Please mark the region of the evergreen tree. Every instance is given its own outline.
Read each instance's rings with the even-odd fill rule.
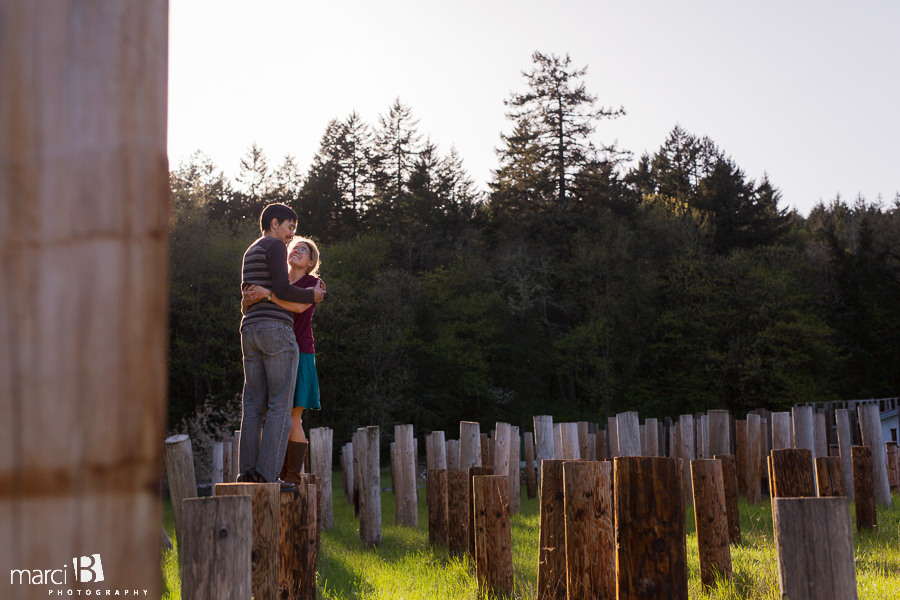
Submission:
[[[375,133],[375,170],[373,177],[376,193],[376,214],[382,224],[390,224],[400,215],[408,214],[409,210],[405,205],[409,179],[416,164],[416,158],[421,150],[420,144],[421,136],[417,130],[418,121],[413,119],[410,107],[401,103],[398,97],[390,108],[387,114],[379,116],[379,128]]]

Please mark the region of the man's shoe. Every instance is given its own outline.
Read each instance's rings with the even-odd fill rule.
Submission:
[[[240,473],[237,478],[237,482],[244,483],[259,483],[261,478],[254,468],[252,468],[247,471]]]
[[[280,483],[280,492],[296,492],[297,488],[294,483],[286,482],[277,477],[274,483]],[[253,483],[269,483],[263,476],[253,469],[252,470],[253,474],[255,475],[256,479]]]
[[[289,441],[284,464],[282,471],[281,478],[288,482],[297,484],[302,482],[301,473],[302,469],[305,464],[308,447],[308,442],[299,442]]]

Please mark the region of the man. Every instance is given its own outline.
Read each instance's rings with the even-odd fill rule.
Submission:
[[[293,313],[270,301],[271,295],[265,301],[257,302],[246,309],[240,326],[245,380],[243,391],[240,448],[240,482],[276,482],[284,459],[291,425],[290,415],[298,365],[299,351],[293,331]],[[293,237],[297,222],[297,215],[290,207],[276,202],[265,207],[260,218],[261,237],[248,248],[243,257],[242,274],[242,290],[254,284],[268,289],[278,298],[297,303],[315,303],[323,300],[325,292],[320,282],[315,288],[297,288],[289,283],[286,243]],[[295,485],[281,482],[283,492],[296,489]]]

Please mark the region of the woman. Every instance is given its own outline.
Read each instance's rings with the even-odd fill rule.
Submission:
[[[315,364],[315,350],[311,323],[316,304],[302,304],[280,300],[265,288],[255,286],[245,291],[242,303],[243,309],[257,301],[267,299],[294,313],[294,332],[300,353],[293,407],[291,414],[292,422],[286,456],[280,477],[287,482],[299,483],[301,470],[304,464],[308,448],[308,444],[302,425],[302,414],[304,409],[320,410],[318,379]],[[289,279],[292,285],[302,288],[313,287],[321,280],[317,277],[320,265],[319,253],[316,245],[311,239],[297,236],[289,243],[288,252]]]

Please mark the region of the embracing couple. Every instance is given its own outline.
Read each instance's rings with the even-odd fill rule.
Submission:
[[[303,408],[320,409],[311,320],[316,306],[325,296],[325,284],[317,276],[320,263],[318,249],[312,240],[294,235],[297,224],[297,214],[287,205],[278,203],[265,206],[260,218],[261,236],[245,252],[242,265],[241,341],[245,379],[243,388],[240,445],[240,474],[237,481],[260,483],[280,481],[283,491],[293,491],[306,457],[308,447],[301,420]]]

